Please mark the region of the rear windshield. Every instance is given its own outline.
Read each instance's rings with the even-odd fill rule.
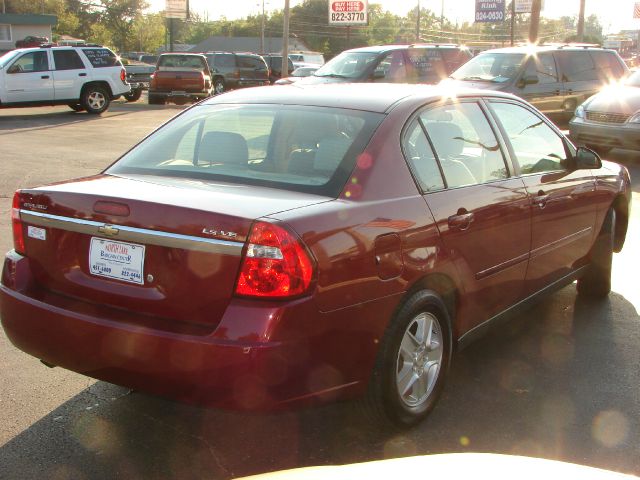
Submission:
[[[508,82],[516,77],[526,57],[526,54],[516,53],[486,53],[475,56],[450,76],[456,80],[473,81],[484,81],[498,83]]]
[[[94,68],[102,68],[118,66],[121,65],[117,57],[113,52],[108,49],[104,48],[96,48],[94,49],[81,49],[83,53],[90,62]]]
[[[362,152],[384,115],[375,113],[332,108],[278,105],[198,105],[167,124],[120,159],[106,173],[118,175],[132,174],[191,178],[271,187],[337,197],[354,167],[358,154]]]
[[[161,55],[157,67],[172,68],[180,68],[195,69],[202,70],[205,66],[204,58],[198,56],[186,55]]]

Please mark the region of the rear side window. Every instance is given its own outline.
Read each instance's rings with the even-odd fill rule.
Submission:
[[[94,68],[104,68],[117,66],[121,65],[117,57],[113,52],[108,49],[104,48],[97,48],[95,49],[82,49],[82,51],[85,56],[89,61]]]
[[[407,53],[412,74],[412,81],[419,83],[434,83],[448,76],[441,53],[438,49],[430,48],[410,48]]]
[[[235,68],[236,64],[235,57],[234,55],[226,54],[217,54],[214,58],[214,66],[217,67],[231,68]]]
[[[596,66],[596,68],[600,76],[604,80],[616,80],[622,77],[625,72],[624,68],[621,64],[616,55],[610,52],[602,51],[591,51],[590,54]]]
[[[564,170],[567,163],[567,155],[564,143],[559,135],[554,131],[539,117],[527,109],[518,105],[504,103],[492,102],[491,106],[505,131],[513,149],[521,170],[521,174],[530,174]]]
[[[53,54],[55,65],[56,70],[64,70],[85,69],[85,66],[80,57],[75,50],[54,50]]]
[[[589,52],[585,51],[560,51],[555,53],[562,75],[562,81],[568,82],[585,81],[598,80],[599,78],[594,62]]]
[[[404,55],[402,51],[398,50],[389,53],[383,58],[381,60],[376,67],[373,77],[378,82],[402,83],[407,81],[407,68]]]
[[[508,173],[501,149],[488,121],[479,105],[475,103],[460,103],[428,109],[419,116],[434,148],[442,169],[448,187],[457,187],[478,184],[508,178]]]
[[[237,57],[238,61],[238,66],[241,68],[253,69],[258,70],[266,70],[267,68],[266,64],[261,58],[249,56],[242,56],[240,55]]]
[[[423,192],[430,192],[444,189],[445,187],[439,167],[432,148],[429,143],[419,120],[415,119],[409,127],[403,141],[403,150],[418,183]]]
[[[274,105],[201,105],[179,116],[128,153],[107,172],[115,174],[140,174],[174,176],[272,187],[335,196],[339,194],[354,167],[357,156],[365,147],[383,115],[374,113],[332,108]]]

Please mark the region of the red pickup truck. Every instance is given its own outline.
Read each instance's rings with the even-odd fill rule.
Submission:
[[[148,104],[165,104],[168,100],[181,105],[191,101],[197,101],[212,95],[212,84],[209,67],[205,55],[182,53],[168,53],[160,56],[154,73],[151,78],[148,97]]]

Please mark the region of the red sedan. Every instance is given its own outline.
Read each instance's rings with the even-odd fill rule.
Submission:
[[[494,92],[405,85],[338,85],[244,89],[206,100],[167,122],[100,175],[16,192],[11,209],[15,249],[6,255],[0,290],[0,313],[6,334],[17,347],[45,362],[113,383],[190,402],[240,409],[266,409],[360,397],[360,404],[386,421],[409,426],[427,415],[442,390],[453,352],[544,294],[578,279],[578,294],[601,298],[610,292],[611,256],[624,245],[630,206],[630,179],[626,168],[603,160],[587,149],[576,149],[544,116],[515,96]]]

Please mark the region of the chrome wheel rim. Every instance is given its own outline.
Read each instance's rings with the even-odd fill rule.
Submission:
[[[88,103],[91,108],[95,110],[101,109],[105,105],[106,99],[103,93],[96,91],[92,91],[88,96]]]
[[[216,82],[214,87],[216,95],[224,92],[224,84],[221,82]]]
[[[443,355],[443,348],[442,329],[436,317],[430,313],[424,312],[414,317],[408,325],[401,341],[396,363],[396,383],[398,395],[404,404],[410,407],[416,407],[425,403],[433,391],[440,372]]]

